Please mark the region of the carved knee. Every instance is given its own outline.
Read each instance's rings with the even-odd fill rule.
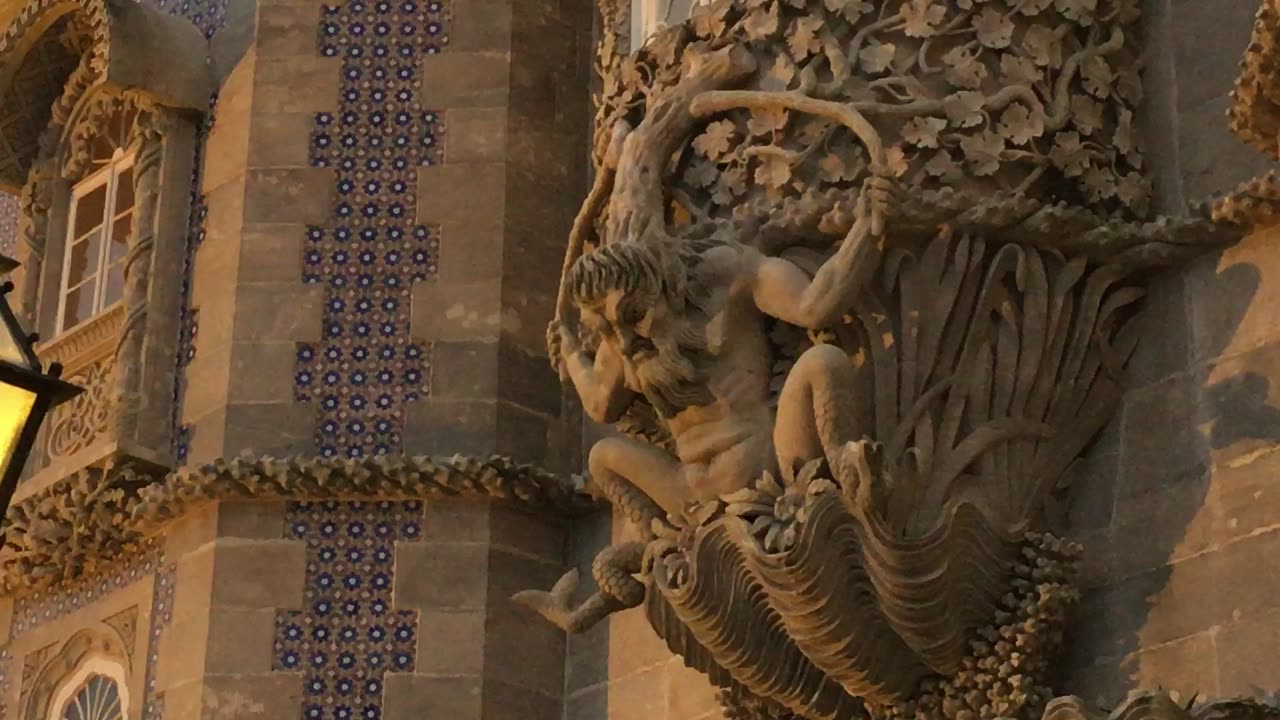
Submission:
[[[619,445],[624,442],[617,438],[605,438],[595,443],[590,450],[588,458],[588,468],[593,478],[598,478],[606,472],[617,472],[613,469],[617,466],[616,460],[619,453]]]
[[[834,372],[841,372],[851,368],[851,361],[844,351],[835,345],[823,344],[812,347],[805,351],[796,362],[791,372],[797,376],[811,377],[815,375],[822,376],[830,375]]]

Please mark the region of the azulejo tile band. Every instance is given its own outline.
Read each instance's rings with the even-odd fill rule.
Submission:
[[[412,672],[416,661],[418,611],[392,609],[395,542],[419,539],[424,505],[419,501],[385,502],[290,502],[286,517],[286,537],[307,542],[306,587],[302,611],[285,610],[277,613],[274,670],[303,673],[303,697],[300,717],[304,720],[379,720],[382,716],[383,684],[387,672]]]
[[[438,229],[416,223],[417,168],[440,161],[442,126],[439,114],[421,106],[418,96],[419,66],[423,57],[440,52],[446,43],[447,9],[440,0],[352,0],[340,6],[323,5],[319,43],[322,56],[341,58],[340,110],[317,114],[311,141],[311,164],[335,169],[337,194],[330,222],[308,228],[304,254],[303,282],[326,286],[322,341],[299,346],[295,379],[295,398],[318,406],[317,446],[321,455],[357,457],[397,452],[401,449],[404,407],[429,393],[428,348],[410,339],[410,298],[413,284],[436,273]]]
[[[18,229],[18,221],[20,212],[19,201],[16,196],[0,193],[0,254],[11,255],[15,252]]]

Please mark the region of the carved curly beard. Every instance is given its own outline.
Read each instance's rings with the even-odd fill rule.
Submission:
[[[653,339],[657,355],[635,363],[635,371],[643,393],[663,418],[671,418],[688,408],[708,405],[716,401],[708,385],[708,371],[712,358],[706,350],[706,342],[700,324],[685,322],[678,332],[666,333]]]

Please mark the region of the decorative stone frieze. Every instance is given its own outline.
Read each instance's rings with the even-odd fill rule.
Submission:
[[[457,497],[482,498],[571,513],[588,511],[594,504],[565,480],[530,466],[505,459],[383,457],[363,460],[286,459],[235,459],[158,475],[127,465],[83,470],[12,506],[7,517],[5,545],[0,551],[0,585],[6,593],[23,593],[90,572],[113,558],[129,554],[173,520],[201,503],[235,499],[365,499],[410,500]]]
[[[622,430],[591,448],[589,484],[634,523],[641,539],[607,548],[592,566],[599,590],[575,606],[576,571],[547,591],[523,591],[514,598],[570,633],[582,631],[612,613],[641,606],[669,649],[713,681],[733,718],[1037,718],[1053,697],[1048,675],[1073,601],[1077,548],[1057,538],[1054,507],[1072,480],[1071,468],[1111,417],[1122,393],[1144,287],[1151,273],[1236,242],[1246,228],[1203,209],[1185,217],[1148,218],[1150,186],[1134,120],[1143,94],[1136,59],[1137,1],[713,0],[627,57],[618,30],[605,27],[598,60],[604,79],[593,146],[597,175],[569,239],[556,318],[548,332],[548,356],[592,417]],[[608,2],[601,15],[616,22],[621,14]]]

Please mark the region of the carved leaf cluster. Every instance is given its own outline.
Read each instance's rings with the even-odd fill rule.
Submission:
[[[6,536],[0,552],[0,589],[11,594],[42,587],[88,573],[101,564],[138,548],[168,523],[201,503],[232,499],[330,499],[343,498],[414,499],[438,497],[476,497],[573,512],[588,510],[594,502],[577,492],[570,482],[534,467],[501,457],[480,459],[458,456],[448,459],[386,456],[360,460],[290,459],[235,459],[177,471],[159,478],[129,465],[85,470],[55,484],[45,491],[12,506],[6,518]]]
[[[760,64],[745,89],[797,94],[849,103],[868,117],[889,146],[891,170],[917,188],[965,187],[1069,202],[1130,219],[1147,215],[1151,187],[1142,175],[1143,159],[1131,125],[1142,94],[1131,38],[1138,14],[1132,0],[890,0],[880,3],[838,0],[714,0],[695,8],[692,22],[655,36],[637,55],[616,59],[616,70],[606,73],[601,109],[597,148],[605,145],[612,119],[637,119],[680,80],[685,47],[747,45]],[[756,199],[814,198],[830,188],[853,191],[870,170],[849,130],[782,111],[738,110],[708,121],[677,156],[678,198],[691,218],[742,217]]]

